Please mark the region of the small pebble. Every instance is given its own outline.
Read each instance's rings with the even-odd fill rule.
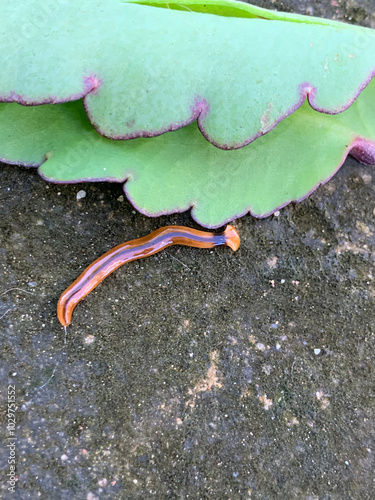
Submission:
[[[87,500],[99,500],[99,497],[94,494],[95,493],[89,492],[87,496]]]
[[[86,335],[84,342],[88,345],[93,343],[95,339],[96,338],[92,335],[88,335],[87,337]]]
[[[77,193],[76,198],[78,200],[79,200],[86,197],[86,191],[82,190],[81,190]]]

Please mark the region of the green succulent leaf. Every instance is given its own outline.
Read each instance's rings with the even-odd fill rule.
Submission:
[[[5,162],[39,167],[39,173],[47,180],[64,183],[71,182],[106,180],[121,182],[126,181],[124,188],[129,200],[143,213],[152,216],[192,209],[192,215],[199,224],[208,227],[219,227],[226,222],[249,212],[258,217],[263,217],[294,200],[301,200],[322,183],[326,182],[341,165],[349,152],[364,163],[375,164],[375,81],[373,81],[349,109],[338,115],[323,115],[315,111],[305,102],[300,109],[283,121],[273,131],[240,150],[224,151],[214,147],[202,137],[195,124],[152,139],[137,139],[130,141],[116,141],[104,138],[93,129],[86,115],[81,101],[63,104],[26,107],[15,104],[0,104],[0,156]]]
[[[362,28],[351,25],[343,25],[343,23],[327,19],[320,18],[270,10],[241,1],[225,0],[184,0],[179,2],[164,0],[122,0],[134,4],[158,7],[173,10],[177,10],[211,14],[227,17],[248,18],[257,18],[261,19],[285,21],[309,24],[316,24],[337,27],[341,29],[346,26],[349,29],[357,29],[362,30]]]
[[[310,104],[317,111],[332,114],[340,113],[349,107],[375,74],[375,35],[373,30],[299,16],[274,13],[254,7],[227,1],[205,2],[193,0],[171,5],[160,1],[130,3],[119,0],[96,1],[92,0],[59,0],[52,11],[35,0],[1,0],[0,5],[0,65],[3,70],[0,76],[0,101],[32,105],[46,103],[61,103],[82,98],[89,118],[96,129],[104,136],[115,139],[126,139],[156,136],[185,126],[197,120],[199,129],[208,141],[222,149],[240,148],[273,129],[279,122],[299,108],[307,97]]]

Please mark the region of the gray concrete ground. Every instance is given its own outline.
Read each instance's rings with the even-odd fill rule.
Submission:
[[[89,263],[114,245],[146,234],[157,227],[175,223],[196,227],[187,213],[150,220],[136,213],[122,196],[122,186],[107,183],[61,186],[44,183],[34,170],[4,165],[0,166],[0,239],[1,427],[1,498],[30,499],[253,499],[374,499],[375,363],[374,345],[375,327],[375,172],[349,159],[336,176],[303,203],[285,208],[277,215],[258,222],[248,215],[234,223],[242,237],[242,246],[236,254],[224,247],[213,251],[174,247],[148,259],[125,265],[78,305],[66,337],[54,314],[60,293]],[[272,1],[254,2],[268,7],[348,20],[374,27],[375,1]],[[14,495],[7,491],[6,477],[9,455],[6,408],[7,386],[15,386],[17,487]],[[77,202],[76,193],[83,188],[88,196]]]

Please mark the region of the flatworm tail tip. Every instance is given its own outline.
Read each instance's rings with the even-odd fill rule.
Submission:
[[[237,231],[233,226],[229,225],[228,225],[224,231],[224,235],[226,239],[226,245],[230,247],[233,251],[235,251],[239,248],[240,244],[240,237]]]
[[[64,305],[62,302],[62,298],[60,297],[57,308],[57,316],[59,321],[65,330],[65,334],[66,332],[66,328],[70,323],[69,319],[68,321],[67,319],[64,312]]]

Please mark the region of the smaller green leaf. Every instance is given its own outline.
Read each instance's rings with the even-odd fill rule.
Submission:
[[[365,163],[375,163],[375,82],[372,82],[348,110],[339,115],[323,115],[312,110],[307,102],[295,113],[283,121],[272,131],[246,147],[235,151],[219,150],[206,141],[194,125],[155,138],[126,141],[115,141],[103,138],[92,127],[80,102],[32,107],[24,107],[17,104],[0,104],[0,155],[7,163],[18,163],[32,166],[41,165],[39,172],[44,178],[53,182],[74,182],[107,180],[121,182],[126,180],[125,191],[130,201],[142,213],[153,216],[187,210],[192,206],[192,216],[204,227],[217,227],[250,211],[254,216],[263,217],[292,201],[303,199],[320,184],[328,180],[343,162],[349,152]]]
[[[296,23],[313,24],[336,27],[340,29],[346,26],[349,29],[356,29],[355,25],[344,24],[333,20],[284,12],[280,12],[259,7],[242,1],[224,0],[184,0],[180,2],[164,0],[123,0],[124,3],[131,3],[140,5],[151,6],[173,10],[188,11],[200,13],[211,14],[226,17],[247,18],[273,20],[292,22]],[[360,31],[364,29],[360,27],[356,28]]]

